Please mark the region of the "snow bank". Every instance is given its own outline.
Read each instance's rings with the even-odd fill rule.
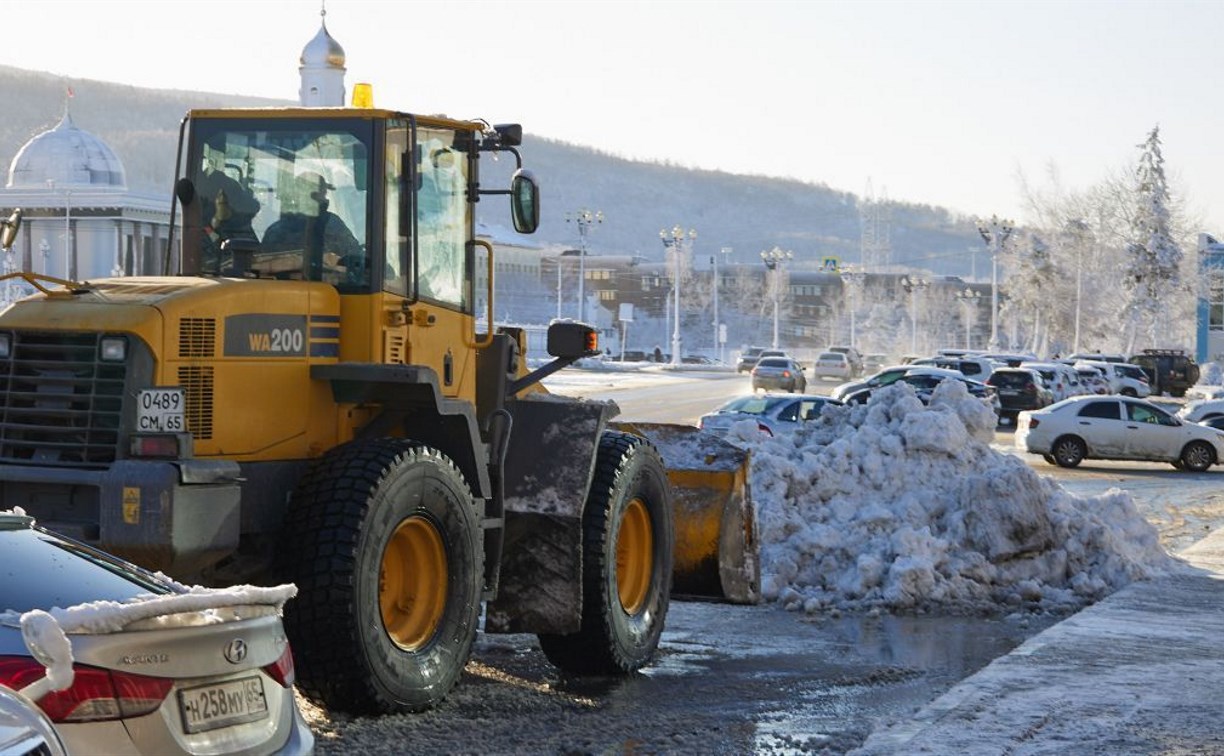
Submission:
[[[996,421],[992,411],[967,393],[960,382],[947,381],[937,389],[928,408],[905,383],[878,392],[867,406],[826,407],[819,420],[794,434],[763,440],[755,428],[744,428],[742,438],[753,447],[753,494],[759,517],[764,597],[792,609],[990,612],[1014,610],[1062,611],[1079,608],[1133,581],[1176,569],[1179,564],[1160,547],[1157,530],[1140,515],[1129,494],[1116,489],[1092,498],[1071,494],[1015,457],[990,449]]]

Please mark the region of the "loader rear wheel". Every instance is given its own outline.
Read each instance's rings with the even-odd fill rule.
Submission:
[[[560,669],[577,674],[621,674],[637,670],[648,663],[657,649],[669,603],[673,561],[674,536],[669,488],[664,467],[656,449],[642,438],[622,432],[606,431],[599,442],[595,472],[584,509],[583,612],[581,630],[571,635],[539,635],[540,644],[547,658]]]
[[[474,641],[481,595],[483,549],[478,515],[468,483],[450,460],[433,448],[397,438],[347,444],[321,457],[298,486],[278,557],[280,578],[297,584],[300,594],[285,606],[285,624],[297,662],[297,684],[304,694],[332,709],[358,713],[383,713],[424,710],[440,702],[460,676]]]

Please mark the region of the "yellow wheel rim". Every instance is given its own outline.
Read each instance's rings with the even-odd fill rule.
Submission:
[[[384,551],[380,570],[379,593],[380,610],[385,630],[396,645],[407,651],[419,650],[432,638],[441,620],[445,607],[447,592],[446,553],[441,535],[431,522],[421,517],[409,517],[399,525]]]
[[[649,515],[645,503],[640,499],[636,498],[631,501],[626,509],[617,538],[616,555],[616,576],[619,599],[625,612],[632,615],[641,610],[647,599],[653,570],[653,533]]]

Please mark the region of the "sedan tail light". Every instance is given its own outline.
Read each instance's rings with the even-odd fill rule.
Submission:
[[[1038,418],[1029,415],[1028,426],[1031,429],[1039,427],[1040,421]]]
[[[295,668],[291,649],[287,644],[285,650],[279,658],[271,664],[265,666],[261,669],[284,688],[291,688],[295,681]]]
[[[771,437],[773,436],[772,430],[767,426],[758,422],[758,429],[763,433]]]
[[[73,683],[67,690],[49,693],[36,703],[54,723],[115,720],[148,714],[159,708],[173,686],[173,680],[112,671],[80,664],[75,664]],[[0,657],[0,683],[18,689],[42,677],[46,671],[40,663],[27,657]]]

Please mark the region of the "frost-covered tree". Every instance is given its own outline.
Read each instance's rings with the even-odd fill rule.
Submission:
[[[1050,168],[1044,184],[1035,187],[1022,176],[1020,188],[1026,203],[1026,227],[1038,230],[1050,243],[1051,255],[1059,273],[1049,305],[1050,352],[1090,351],[1119,352],[1143,347],[1188,346],[1194,342],[1196,273],[1194,256],[1183,256],[1180,276],[1184,284],[1171,286],[1160,298],[1160,330],[1152,342],[1149,328],[1137,332],[1133,327],[1129,284],[1134,282],[1128,250],[1139,214],[1137,174],[1141,171],[1137,164],[1107,172],[1098,182],[1080,190],[1064,187],[1056,169]],[[1176,175],[1168,175],[1166,189],[1169,235],[1183,250],[1190,247],[1202,227],[1202,219],[1189,211],[1186,192],[1177,189]]]
[[[1174,238],[1171,228],[1170,200],[1159,139],[1159,126],[1151,131],[1143,144],[1139,145],[1141,153],[1136,173],[1135,204],[1136,210],[1132,218],[1130,240],[1126,247],[1123,281],[1128,295],[1127,310],[1132,327],[1127,351],[1132,351],[1140,330],[1146,330],[1147,342],[1155,344],[1168,303],[1180,288],[1180,270],[1183,259],[1182,250]]]
[[[1049,341],[1050,317],[1050,304],[1055,298],[1055,283],[1058,277],[1058,267],[1053,260],[1052,251],[1041,235],[1034,231],[1025,231],[1017,242],[1006,246],[1005,257],[1009,271],[1006,287],[1007,299],[1006,309],[1015,322],[1014,326],[1022,335],[1014,345],[1039,354],[1046,353]]]

